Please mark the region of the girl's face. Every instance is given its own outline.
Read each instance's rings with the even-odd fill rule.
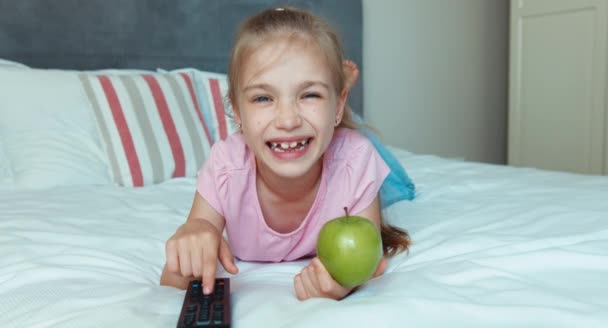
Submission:
[[[275,43],[270,43],[257,49],[244,61],[241,79],[242,83],[238,90],[235,111],[236,120],[242,124],[242,129],[246,142],[257,158],[258,169],[268,170],[279,177],[292,178],[304,176],[321,158],[332,139],[336,121],[341,119],[347,93],[336,94],[331,73],[324,56],[319,47],[313,44],[296,41],[282,41]]]

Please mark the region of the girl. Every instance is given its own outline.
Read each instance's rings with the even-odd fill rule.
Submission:
[[[368,139],[358,133],[346,103],[348,91],[344,72],[345,68],[358,75],[355,65],[343,64],[342,49],[336,34],[325,22],[305,11],[289,8],[279,8],[265,11],[247,20],[238,32],[229,65],[229,96],[240,131],[213,146],[210,156],[199,173],[193,205],[186,221],[166,243],[167,260],[160,283],[185,289],[192,278],[202,278],[204,294],[211,293],[218,259],[227,272],[235,275],[238,271],[233,256],[244,261],[278,262],[294,260],[315,255],[316,238],[323,224],[333,218],[343,215],[343,208],[348,207],[351,213],[368,218],[381,230],[385,255],[389,256],[409,248],[408,233],[382,223],[378,194],[379,189],[389,170]],[[353,290],[336,283],[316,257],[293,279],[296,297],[301,300],[315,297],[341,299]],[[386,260],[382,259],[374,276],[380,275],[386,267]],[[221,236],[225,227],[229,243]],[[351,75],[349,86],[354,82]]]

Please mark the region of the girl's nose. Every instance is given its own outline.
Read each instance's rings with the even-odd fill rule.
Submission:
[[[299,114],[299,110],[295,104],[285,104],[281,105],[278,109],[277,118],[276,116],[275,123],[276,127],[280,129],[290,130],[294,129],[298,127],[302,124],[302,120]]]

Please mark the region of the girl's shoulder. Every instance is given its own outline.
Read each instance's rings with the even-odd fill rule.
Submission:
[[[237,132],[227,137],[226,139],[218,141],[212,145],[208,160],[212,162],[215,169],[220,170],[224,169],[229,170],[240,170],[248,167],[251,163],[249,156],[250,156],[248,149],[242,135]]]
[[[331,142],[326,151],[326,156],[331,160],[354,160],[363,157],[370,156],[375,149],[369,139],[359,132],[355,130],[347,128],[340,128],[335,131]]]

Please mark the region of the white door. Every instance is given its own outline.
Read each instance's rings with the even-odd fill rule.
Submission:
[[[607,0],[511,0],[509,114],[509,136],[508,159],[510,165],[595,174],[606,174],[604,160],[608,164],[608,150],[605,111],[606,69],[606,39],[608,35],[606,21]]]

